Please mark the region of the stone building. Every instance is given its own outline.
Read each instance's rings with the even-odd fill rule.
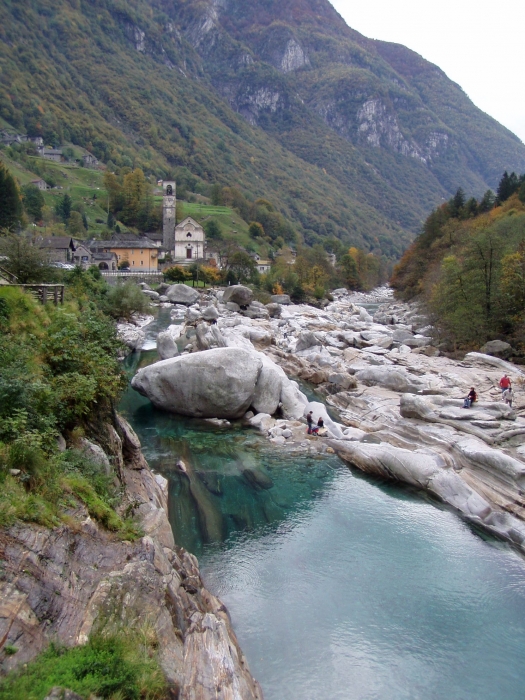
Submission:
[[[188,217],[175,227],[174,260],[175,264],[190,264],[195,261],[205,259],[206,245],[206,241],[203,227],[198,224],[194,219]]]

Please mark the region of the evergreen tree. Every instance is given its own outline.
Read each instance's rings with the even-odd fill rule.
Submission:
[[[464,206],[466,201],[465,194],[462,188],[459,188],[454,196],[449,202],[450,215],[454,218],[458,218],[462,215]]]
[[[519,179],[514,171],[510,175],[505,171],[498,186],[496,203],[499,205],[506,201],[518,190],[519,184]]]
[[[71,215],[72,201],[70,196],[67,193],[63,198],[58,201],[55,207],[55,213],[63,222],[63,223],[67,224]]]
[[[489,189],[485,193],[482,198],[478,206],[479,213],[486,213],[493,209],[495,202],[495,196],[493,191]]]
[[[40,221],[42,218],[42,211],[45,204],[44,196],[39,188],[34,185],[30,184],[22,187],[23,201],[23,205],[26,212],[32,221]]]
[[[211,219],[205,223],[204,227],[206,234],[207,238],[214,240],[222,240],[223,238],[222,231],[220,226],[215,220]]]
[[[88,228],[88,222],[87,217],[85,213],[83,213],[82,216],[82,220],[84,228],[87,232]]]
[[[20,221],[22,214],[22,202],[20,192],[14,178],[0,161],[0,231],[5,230],[13,230]]]

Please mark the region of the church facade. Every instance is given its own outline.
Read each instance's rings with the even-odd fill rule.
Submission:
[[[206,242],[205,234],[202,226],[190,217],[187,217],[175,227],[174,240],[174,260],[175,264],[188,264],[205,258]]]

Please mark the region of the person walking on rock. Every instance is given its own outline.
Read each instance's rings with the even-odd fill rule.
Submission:
[[[499,383],[499,385],[502,391],[502,395],[507,389],[511,388],[511,381],[507,374],[504,374]]]
[[[511,386],[510,386],[504,390],[502,396],[503,399],[506,404],[511,408],[512,408],[513,396],[513,391]]]

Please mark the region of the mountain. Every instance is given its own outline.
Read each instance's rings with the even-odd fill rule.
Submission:
[[[461,186],[476,197],[495,185],[504,170],[525,171],[525,147],[516,136],[474,106],[462,90],[439,69],[403,46],[370,40],[349,28],[327,0],[58,0],[5,0],[0,7],[0,117],[14,128],[45,137],[48,143],[71,142],[87,148],[110,167],[139,166],[158,177],[172,172],[184,188],[197,189],[205,183],[236,186],[251,198],[266,197],[293,222],[308,244],[330,236],[396,258],[419,229],[428,211]]]

